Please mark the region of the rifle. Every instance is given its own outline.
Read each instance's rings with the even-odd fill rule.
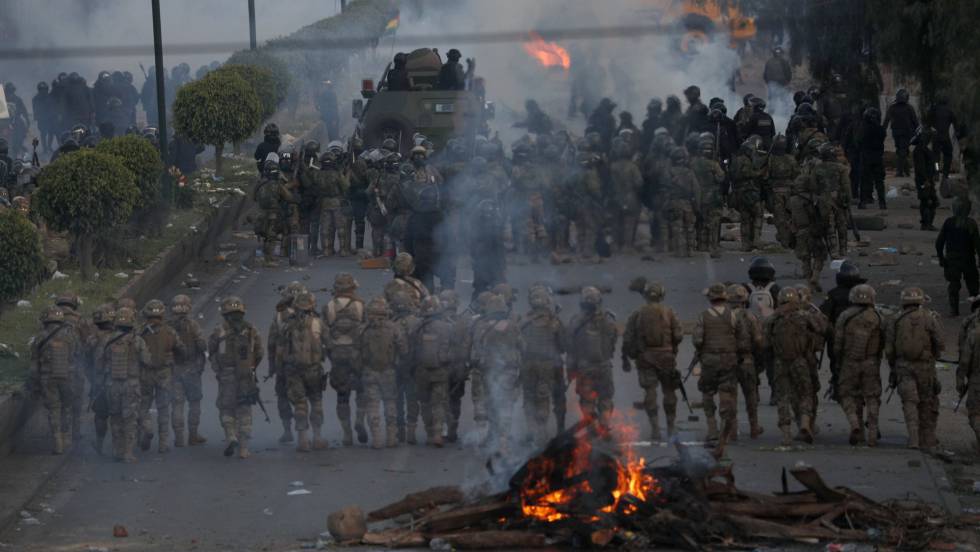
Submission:
[[[685,387],[684,387],[683,383],[677,387],[682,395],[682,397],[689,410],[690,414],[689,421],[698,421],[696,420],[690,420],[690,418],[695,417],[694,411],[692,406],[689,400]]]
[[[142,63],[140,63],[138,64],[140,68],[145,80],[148,80],[148,75]]]
[[[244,403],[250,405],[258,404],[264,416],[267,423],[271,423],[271,420],[265,407],[260,395],[260,391],[256,385],[252,391],[245,397]],[[258,377],[255,378],[255,383],[258,384]]]
[[[895,391],[897,388],[897,380],[895,384],[890,384],[887,390],[888,391],[888,395],[886,399],[886,403],[884,404],[889,404],[893,396]]]
[[[859,232],[854,221],[851,209],[850,210],[850,205],[847,205],[846,211],[848,219],[848,223],[851,229],[856,241],[861,242],[861,237]]]
[[[690,363],[686,374],[681,383],[680,387],[683,388],[683,384],[687,381],[692,374],[697,364],[700,363],[700,357],[699,353],[695,353]]]
[[[954,409],[954,414],[957,413],[957,412],[960,407],[963,400],[966,396],[968,393],[968,391],[959,395],[959,397]]]

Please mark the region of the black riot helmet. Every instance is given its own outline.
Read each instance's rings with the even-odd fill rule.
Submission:
[[[850,261],[844,261],[841,265],[837,273],[836,280],[837,285],[843,287],[853,286],[864,283],[868,280],[862,277],[858,266],[854,263]]]
[[[896,103],[908,103],[910,95],[907,89],[901,88],[896,93]]]
[[[46,92],[49,90],[49,86],[46,81],[42,81],[37,84],[37,90],[40,92]]]
[[[775,267],[767,257],[757,257],[752,262],[748,271],[749,278],[754,282],[772,282],[775,278]]]
[[[274,138],[278,139],[280,134],[279,127],[274,123],[270,123],[265,126],[263,131],[266,138],[274,137]]]
[[[280,152],[279,166],[281,173],[293,173],[294,162],[293,153],[288,151]]]
[[[459,50],[455,49],[450,49],[447,54],[447,58],[450,60],[454,62],[458,61],[462,56]]]

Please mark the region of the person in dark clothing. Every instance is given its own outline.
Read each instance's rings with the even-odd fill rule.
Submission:
[[[910,142],[916,130],[920,126],[914,107],[909,104],[909,94],[907,90],[901,89],[896,92],[895,102],[891,104],[886,112],[883,128],[887,130],[891,125],[893,139],[895,143],[897,160],[896,176],[909,176],[908,158]]]
[[[977,256],[980,252],[980,231],[975,220],[970,217],[972,206],[968,198],[955,197],[952,206],[953,216],[946,219],[937,237],[935,245],[940,265],[944,270],[944,276],[948,283],[948,297],[951,316],[959,316],[959,295],[962,279],[966,284],[970,297],[976,297],[980,292],[980,273],[978,273]]]
[[[48,153],[52,152],[52,146],[54,138],[58,131],[57,126],[57,115],[54,96],[50,92],[48,84],[43,81],[37,84],[37,93],[32,100],[32,106],[35,119],[40,135],[40,143],[43,152]]]
[[[415,276],[430,290],[434,290],[435,269],[439,264],[439,246],[437,238],[437,232],[443,220],[443,211],[445,207],[443,197],[443,183],[437,171],[427,164],[427,150],[422,146],[416,146],[411,152],[411,161],[413,170],[410,177],[401,184],[402,192],[410,211],[406,224],[404,244],[405,250],[411,254],[416,261]]]
[[[608,98],[603,98],[593,112],[589,117],[586,133],[595,132],[599,134],[601,146],[603,152],[608,152],[610,147],[612,138],[616,130],[617,124],[613,112],[617,105]]]
[[[775,103],[781,101],[786,91],[792,80],[792,68],[789,62],[783,56],[783,51],[781,47],[777,47],[773,49],[773,56],[765,63],[763,78],[767,85],[769,101]]]
[[[195,144],[185,137],[177,133],[169,144],[170,161],[171,165],[176,166],[183,175],[190,175],[198,170],[196,156],[204,151],[204,146],[199,144]]]
[[[942,179],[948,179],[951,170],[953,151],[951,132],[957,130],[958,122],[955,114],[949,105],[948,97],[941,96],[928,112],[925,120],[936,132],[933,148],[937,158],[942,157]]]
[[[681,104],[679,98],[673,95],[669,95],[666,101],[666,109],[662,117],[662,126],[666,128],[671,137],[675,143],[683,143],[685,127]]]
[[[387,90],[392,91],[407,91],[411,90],[411,85],[407,71],[407,55],[403,53],[399,53],[394,56],[393,63],[393,67],[388,71],[385,81]]]
[[[482,292],[489,291],[498,284],[506,282],[506,249],[504,243],[504,223],[497,203],[492,199],[483,199],[476,205],[474,222],[469,239],[470,254],[473,271],[473,300]]]
[[[724,104],[719,104],[709,112],[709,120],[712,126],[710,133],[714,135],[719,163],[730,162],[737,152],[739,145],[737,138],[738,133],[735,122],[727,116]]]
[[[648,104],[646,117],[642,125],[640,140],[641,153],[645,155],[648,151],[653,141],[654,136],[657,129],[663,126],[662,116],[663,114],[663,108],[661,100],[657,98],[652,98]]]
[[[24,149],[24,144],[30,124],[30,116],[23,101],[16,93],[16,86],[11,82],[4,84],[4,90],[9,116],[9,122],[11,130],[10,139],[10,146],[11,154],[16,158],[22,156]]]
[[[936,191],[937,159],[931,148],[931,143],[934,138],[934,130],[930,127],[922,127],[911,141],[915,148],[913,154],[914,177],[919,203],[921,230],[936,231],[933,223],[939,203]]]
[[[767,150],[771,148],[773,140],[776,134],[775,124],[772,117],[765,111],[767,104],[762,98],[755,97],[751,99],[751,104],[753,111],[749,118],[745,128],[748,137],[754,135],[761,137],[763,141],[763,145]]]
[[[264,129],[264,140],[257,146],[253,156],[256,162],[257,169],[261,178],[264,173],[264,164],[269,153],[277,153],[281,144],[280,132],[278,126],[274,123],[268,123]]]
[[[693,132],[698,133],[709,131],[711,126],[708,119],[709,111],[700,99],[701,93],[700,88],[692,85],[684,90],[685,99],[687,100],[689,105],[684,116],[683,134],[677,142],[682,143],[688,134]]]
[[[148,126],[159,126],[159,121],[157,99],[156,77],[155,66],[150,66],[148,73],[140,94],[142,105],[145,112]],[[169,85],[169,78],[165,69],[163,69],[165,88]]]
[[[856,139],[859,153],[861,171],[860,175],[861,179],[859,209],[865,209],[873,200],[873,194],[878,195],[878,201],[880,209],[886,209],[884,182],[885,175],[883,158],[886,133],[880,122],[880,112],[877,108],[871,107],[864,111],[863,118],[857,131]]]
[[[123,101],[123,106],[129,118],[127,126],[136,126],[136,107],[140,100],[140,94],[133,84],[133,74],[127,71],[125,72],[117,72],[113,74],[113,80],[118,96]]]
[[[526,120],[512,125],[516,128],[526,128],[529,133],[536,134],[551,134],[553,127],[552,121],[549,116],[543,112],[537,102],[531,98],[525,101],[525,107],[527,114]]]
[[[101,71],[92,87],[92,100],[95,119],[93,121],[97,124],[107,120],[108,106],[109,99],[114,96],[112,87],[111,74],[107,71]]]
[[[451,49],[447,54],[447,60],[442,67],[439,74],[438,89],[443,90],[452,90],[454,91],[465,90],[466,84],[466,80],[465,73],[459,61],[461,58],[461,53],[455,49]]]
[[[844,261],[841,265],[836,276],[836,287],[829,291],[826,298],[820,306],[820,311],[829,319],[829,331],[832,332],[840,315],[851,306],[849,298],[850,292],[853,287],[866,283],[868,279],[862,278],[858,266],[850,261]],[[837,355],[833,349],[834,339],[827,339],[827,355],[830,361],[831,377],[830,388],[834,402],[838,401],[837,388],[838,369],[837,364]]]
[[[857,142],[857,131],[860,127],[861,121],[861,112],[859,104],[854,104],[848,113],[844,114],[841,120],[839,130],[839,141],[844,151],[845,155],[850,167],[850,171],[849,175],[851,186],[852,199],[856,201],[860,198],[860,153]]]
[[[316,108],[320,115],[327,137],[327,141],[335,140],[339,138],[339,115],[338,100],[331,81],[326,80],[323,88],[316,98]]]
[[[754,110],[751,104],[751,100],[755,97],[753,94],[749,93],[743,96],[743,106],[738,109],[733,119],[737,129],[737,133],[736,138],[739,144],[745,141],[749,135],[745,133],[745,129]]]

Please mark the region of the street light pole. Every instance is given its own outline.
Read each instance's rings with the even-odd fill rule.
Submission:
[[[161,158],[166,166],[168,162],[168,151],[167,116],[167,101],[165,89],[165,70],[163,60],[162,40],[160,6],[160,0],[151,0],[154,43],[155,72],[157,101],[159,141]]]
[[[255,0],[248,0],[249,25],[250,33],[250,49],[254,51],[257,47],[256,24]]]

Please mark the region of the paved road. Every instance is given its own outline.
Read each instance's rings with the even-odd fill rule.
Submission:
[[[212,405],[217,389],[212,379],[206,378],[203,432],[210,441],[202,447],[180,449],[167,454],[144,453],[137,465],[122,465],[96,455],[91,449],[80,450],[30,504],[41,524],[37,526],[17,525],[0,536],[0,541],[21,550],[87,550],[89,546],[128,550],[292,550],[318,537],[328,513],[350,503],[371,509],[433,484],[463,484],[473,487],[486,482],[483,453],[468,444],[436,450],[419,446],[377,451],[365,447],[339,448],[340,430],[332,414],[336,396],[328,393],[326,434],[332,446],[331,450],[302,455],[275,442],[281,429],[276,418],[271,425],[255,414],[254,456],[247,461],[224,458],[216,410]],[[894,498],[911,494],[931,501],[943,501],[944,473],[935,461],[905,448],[898,400],[882,409],[883,442],[878,450],[848,447],[846,421],[835,403],[820,405],[818,446],[779,450],[774,407],[762,406],[760,416],[767,431],[757,442],[744,439],[730,449],[739,486],[765,492],[778,489],[781,468],[803,461],[818,467],[830,484],[847,485],[874,498]],[[630,256],[597,265],[515,265],[508,270],[509,279],[520,291],[536,280],[572,285],[599,283],[613,286],[605,304],[623,320],[641,299],[625,289],[631,277],[643,274],[667,283],[667,300],[684,320],[692,320],[705,303],[701,291],[712,281],[743,281],[750,257],[728,252],[718,261],[703,256],[685,260],[666,257],[653,262]],[[329,288],[337,271],[355,271],[364,299],[377,295],[391,275],[388,271],[360,271],[352,260],[317,261],[310,269],[237,269],[218,294],[236,293],[248,302],[248,318],[265,333],[277,298],[276,288],[298,279],[312,289]],[[642,396],[634,375],[621,372],[616,364],[616,407],[632,415],[631,404]],[[34,453],[39,465],[51,461],[34,441],[34,448],[0,461],[0,470],[17,469]],[[791,283],[795,264],[787,254],[773,255],[781,284]],[[681,406],[680,427],[688,441],[702,438],[704,423],[687,423]],[[672,449],[643,444],[637,449],[654,462],[672,456]],[[218,318],[216,301],[203,307],[201,322],[209,331]],[[566,317],[577,309],[576,296],[558,297]],[[287,496],[292,481],[302,481],[309,495]],[[470,271],[462,268],[460,295],[469,297]],[[130,535],[128,539],[112,539],[113,524],[126,525]],[[678,364],[686,366],[692,352],[689,339],[682,346]],[[472,430],[470,407],[465,403],[462,430]],[[893,278],[896,268],[886,268],[873,275],[877,279]],[[962,432],[962,416],[952,421],[945,407],[944,420]],[[267,401],[273,394],[271,381],[261,387]],[[692,398],[698,397],[694,380],[686,386]],[[832,273],[826,271],[823,286],[832,285]],[[748,432],[744,414],[739,422],[744,436]],[[647,432],[645,419],[638,418],[642,436]],[[575,412],[574,397],[569,396],[569,413]],[[922,261],[910,259],[909,271]],[[318,290],[318,300],[324,301],[328,294]],[[196,297],[213,292],[206,286]],[[527,308],[522,292],[520,310]],[[763,384],[762,395],[768,397],[769,390]]]

